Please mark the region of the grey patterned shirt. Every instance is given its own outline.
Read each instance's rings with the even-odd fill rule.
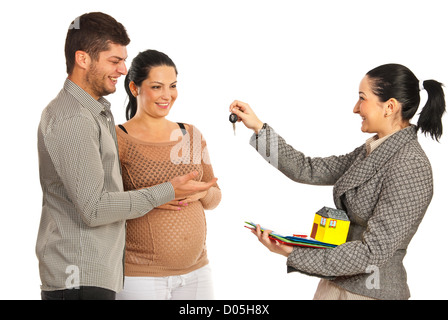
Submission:
[[[43,290],[57,290],[82,286],[95,286],[117,291],[121,290],[123,283],[123,257],[125,241],[125,220],[142,216],[154,208],[174,199],[174,189],[169,182],[145,189],[124,192],[118,155],[114,120],[110,110],[110,103],[104,98],[96,100],[74,83],[67,79],[63,88],[55,99],[43,111],[38,130],[38,146],[40,179],[43,195],[42,212],[36,247]]]

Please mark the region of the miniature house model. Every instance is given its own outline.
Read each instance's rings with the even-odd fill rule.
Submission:
[[[350,222],[345,212],[341,210],[334,209],[326,207],[322,207],[315,215],[314,221],[310,237],[318,241],[338,245],[345,243],[348,233]]]

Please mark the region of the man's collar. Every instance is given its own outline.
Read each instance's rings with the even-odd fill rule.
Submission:
[[[100,114],[101,112],[110,111],[110,107],[111,105],[109,101],[103,97],[100,97],[97,101],[89,94],[75,83],[67,78],[64,84],[64,89],[68,92],[82,105],[90,111],[96,114]]]

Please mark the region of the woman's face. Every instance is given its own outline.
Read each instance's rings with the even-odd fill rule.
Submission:
[[[170,66],[158,66],[151,69],[146,80],[144,80],[138,90],[137,103],[138,101],[138,108],[137,112],[143,112],[153,117],[158,118],[167,116],[178,95],[177,88],[177,78],[175,68]]]
[[[368,76],[365,76],[362,80],[359,87],[359,99],[353,110],[353,112],[360,115],[362,119],[362,123],[361,128],[362,132],[371,133],[377,133],[381,138],[385,130],[386,121],[385,120],[386,108],[387,104],[381,102],[376,95],[372,92]]]

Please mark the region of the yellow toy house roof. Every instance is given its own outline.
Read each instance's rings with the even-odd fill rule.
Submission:
[[[338,220],[349,221],[349,219],[345,212],[341,210],[331,208],[327,207],[324,207],[316,213],[323,217],[328,218],[334,219]]]

